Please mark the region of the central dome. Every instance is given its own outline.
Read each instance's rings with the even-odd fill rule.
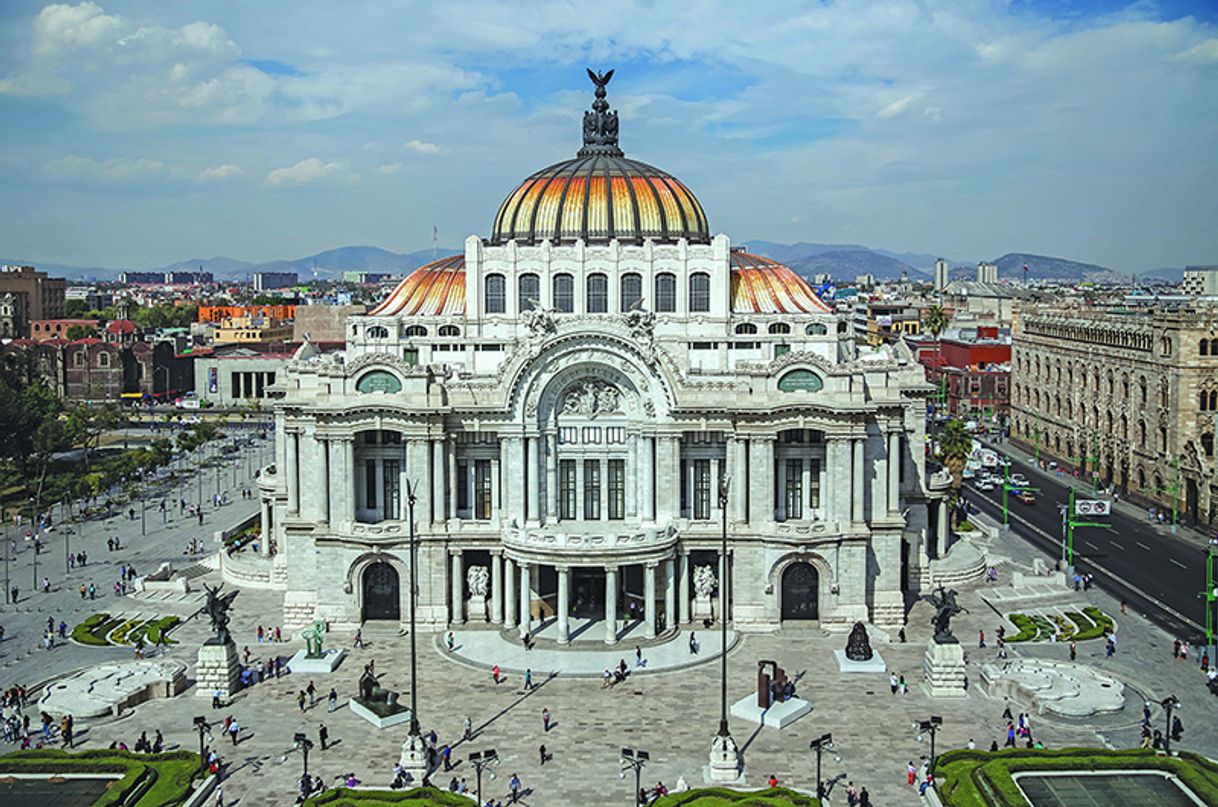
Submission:
[[[710,239],[707,218],[694,194],[674,176],[652,166],[626,158],[618,146],[618,121],[616,111],[610,112],[605,97],[605,86],[614,73],[598,74],[587,71],[597,88],[592,110],[584,113],[583,146],[575,158],[546,167],[527,178],[509,194],[498,210],[490,242],[501,245],[513,239],[522,244],[537,244],[547,239],[553,243],[622,241],[640,243],[645,239],[671,243],[684,239],[690,242],[707,243]]]

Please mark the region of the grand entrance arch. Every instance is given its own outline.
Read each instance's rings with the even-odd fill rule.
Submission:
[[[809,563],[800,561],[791,564],[783,572],[781,584],[781,615],[783,620],[815,620],[819,618],[818,600],[819,578],[817,570]]]
[[[399,575],[390,563],[382,561],[378,561],[366,566],[362,576],[363,603],[362,620],[400,620]]]

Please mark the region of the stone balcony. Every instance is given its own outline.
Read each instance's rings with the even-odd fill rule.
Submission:
[[[587,523],[581,522],[504,529],[503,542],[511,557],[533,562],[581,565],[593,565],[597,563],[639,563],[661,560],[671,556],[679,531],[674,527],[660,527],[622,522]]]

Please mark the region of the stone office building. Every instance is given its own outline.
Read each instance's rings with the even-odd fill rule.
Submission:
[[[1012,342],[1012,440],[1089,475],[1098,472],[1102,484],[1114,484],[1125,496],[1170,510],[1174,501],[1183,521],[1218,525],[1218,467],[1214,457],[1215,424],[1218,419],[1218,307],[1199,305],[1186,309],[1095,310],[1030,307],[1023,310]]]
[[[926,384],[919,366],[904,346],[856,351],[848,329],[797,274],[772,260],[732,249],[726,235],[712,235],[702,206],[686,186],[670,174],[623,156],[602,86],[584,121],[584,145],[576,157],[530,175],[502,202],[489,238],[468,237],[463,254],[432,262],[409,275],[375,310],[346,320],[346,353],[324,354],[305,343],[274,387],[278,459],[260,478],[268,582],[285,590],[285,624],[298,625],[318,617],[339,625],[407,619],[411,512],[416,539],[420,621],[431,629],[471,621],[522,631],[546,624],[542,637],[569,642],[577,619],[585,639],[664,635],[681,623],[723,611],[743,630],[773,630],[789,619],[847,628],[857,619],[893,628],[904,623],[905,595],[925,581],[929,555],[923,453]],[[724,519],[731,539],[727,556],[719,552]]]

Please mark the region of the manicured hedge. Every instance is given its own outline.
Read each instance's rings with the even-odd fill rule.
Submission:
[[[469,807],[472,803],[470,798],[432,787],[398,791],[387,790],[379,791],[358,791],[345,788],[338,788],[326,791],[305,801],[303,807],[383,807],[404,805],[408,807]]]
[[[181,804],[192,790],[192,782],[199,769],[199,757],[195,753],[185,751],[157,754],[143,754],[106,750],[95,750],[72,753],[57,749],[38,749],[14,752],[0,757],[0,773],[117,773],[125,775],[107,789],[91,807],[115,807],[119,805],[134,807],[174,807]]]
[[[1008,619],[1019,629],[1018,633],[1004,640],[1008,642],[1021,642],[1033,640],[1037,636],[1039,632],[1035,622],[1025,614],[1019,613],[1008,614]]]
[[[1026,807],[1027,803],[1011,775],[1023,771],[1163,770],[1174,772],[1205,804],[1218,804],[1218,766],[1207,759],[1184,751],[1177,757],[1168,757],[1152,750],[1064,749],[1058,750],[1011,749],[998,752],[959,750],[940,755],[935,763],[935,777],[939,794],[947,807]]]
[[[109,645],[104,636],[99,638],[92,633],[98,627],[109,620],[109,615],[104,613],[98,613],[90,616],[72,629],[71,636],[73,640],[85,645],[104,646]]]
[[[725,807],[730,804],[739,807],[817,807],[820,803],[819,799],[785,788],[778,788],[744,792],[721,788],[700,788],[684,792],[667,795],[654,802],[654,807]]]
[[[146,638],[147,642],[154,645],[158,643],[162,635],[166,634],[180,623],[180,618],[176,616],[168,616],[149,624],[146,631]],[[165,643],[172,644],[177,643],[166,636]]]

